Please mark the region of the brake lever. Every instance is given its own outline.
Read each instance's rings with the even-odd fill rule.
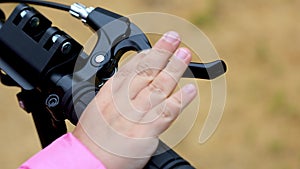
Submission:
[[[222,75],[227,71],[227,67],[225,62],[222,60],[217,60],[212,62],[206,63],[198,63],[192,62],[190,63],[188,68],[185,72],[182,77],[189,78],[195,78],[200,79],[211,80],[216,78]]]
[[[138,26],[131,22],[128,18],[99,7],[95,8],[87,8],[81,4],[76,3],[72,5],[70,13],[74,16],[81,19],[86,24],[90,26],[95,31],[97,31],[98,41],[90,56],[91,61],[87,63],[86,69],[82,69],[85,75],[81,74],[80,77],[85,77],[84,81],[91,78],[86,75],[94,75],[97,71],[97,75],[105,79],[107,79],[115,73],[115,70],[118,66],[118,62],[125,52],[134,51],[139,52],[147,49],[151,49],[151,44],[146,36]],[[226,72],[227,68],[225,62],[221,60],[217,60],[209,63],[198,63],[194,62],[190,63],[188,68],[182,77],[191,78],[205,79],[209,80],[217,78]],[[101,57],[101,63],[97,63],[97,57]]]

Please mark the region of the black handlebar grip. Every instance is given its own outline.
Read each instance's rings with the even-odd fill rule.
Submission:
[[[190,163],[185,160],[181,157],[174,151],[161,141],[160,141],[157,149],[155,154],[158,154],[153,156],[152,156],[148,163],[147,164],[144,168],[145,169],[195,169],[194,167],[190,165]]]

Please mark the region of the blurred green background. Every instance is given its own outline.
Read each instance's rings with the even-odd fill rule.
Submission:
[[[300,61],[300,14],[299,10],[300,0],[174,0],[170,1],[148,0],[126,0],[122,1],[110,0],[104,0],[98,1],[86,0],[81,2],[89,6],[100,6],[124,15],[142,12],[161,12],[173,14],[188,20],[200,28],[212,41],[219,53],[221,58],[225,60],[228,65],[229,70],[226,75],[227,81],[227,100],[224,115],[219,127],[210,140],[204,144],[198,144],[199,125],[195,125],[190,134],[174,149],[198,168],[209,169],[218,169],[222,168],[235,169],[293,169],[300,168],[300,107],[298,101],[300,90],[300,78],[298,74]],[[3,169],[17,168],[21,163],[40,150],[40,144],[30,115],[21,110],[18,106],[15,95],[20,90],[16,88],[10,88],[0,85],[0,132],[1,136],[0,145],[0,164]],[[69,15],[59,11],[42,7],[37,8],[52,20],[54,24],[67,32],[83,44],[92,33],[75,19],[70,19]],[[1,5],[0,6],[8,15],[15,5]],[[75,2],[70,0],[60,1],[69,4]]]

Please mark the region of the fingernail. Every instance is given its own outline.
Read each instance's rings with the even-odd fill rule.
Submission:
[[[170,43],[175,43],[179,41],[180,41],[180,37],[178,33],[174,31],[170,31],[166,33],[163,35],[164,40]]]
[[[196,91],[196,87],[192,84],[189,84],[187,85],[182,89],[187,93],[194,93]]]
[[[183,60],[185,60],[186,59],[188,55],[188,51],[187,50],[183,48],[180,48],[176,51],[175,55],[178,59]]]

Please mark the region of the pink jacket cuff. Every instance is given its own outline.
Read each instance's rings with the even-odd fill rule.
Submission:
[[[19,169],[84,169],[105,169],[104,165],[76,138],[70,133],[69,133],[62,136],[56,140],[51,144],[32,157],[19,167]]]

